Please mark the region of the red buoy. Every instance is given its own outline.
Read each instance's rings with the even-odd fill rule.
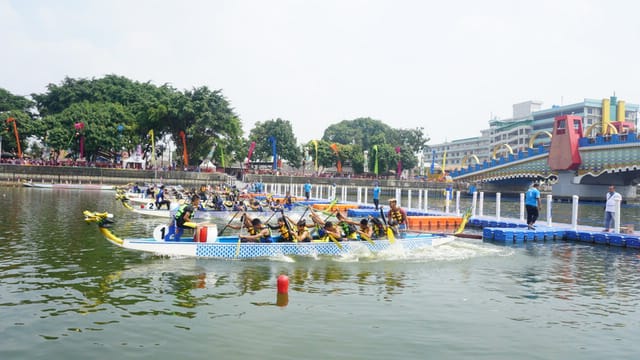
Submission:
[[[284,294],[288,293],[289,280],[288,276],[284,275],[280,275],[277,280],[277,292],[280,294]]]

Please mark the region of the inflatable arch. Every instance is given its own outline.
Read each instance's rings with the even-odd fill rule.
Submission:
[[[506,148],[509,154],[513,155],[513,151],[511,147],[507,144],[503,143],[495,146],[492,151],[492,159],[497,159],[496,157],[497,153],[502,147]]]
[[[530,138],[528,146],[530,148],[534,148],[534,144],[539,135],[547,135],[550,140],[552,139],[552,135],[550,132],[543,130],[541,131],[539,131],[533,134],[534,135]]]
[[[598,127],[601,131],[602,129],[602,124],[600,123],[595,123],[591,125],[585,130],[584,136],[587,137],[594,137],[595,135],[590,134]],[[618,133],[616,128],[615,127],[615,126],[610,123],[606,124],[608,125],[607,128],[611,131],[607,134],[616,134]],[[604,133],[604,131],[601,132]]]
[[[467,162],[469,159],[473,159],[476,161],[476,165],[480,163],[479,159],[476,155],[472,154],[466,154],[461,161],[461,167],[463,168],[467,167]]]

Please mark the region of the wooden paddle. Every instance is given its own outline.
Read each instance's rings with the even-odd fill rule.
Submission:
[[[290,226],[287,218],[284,213],[284,209],[281,209],[280,211],[282,216],[289,235],[291,241],[296,242],[297,242],[297,240],[294,235]]]
[[[371,238],[367,235],[361,232],[359,233],[361,237],[362,238],[363,238],[367,241],[372,245],[374,245],[374,243]]]
[[[241,224],[240,230],[238,236],[238,240],[235,255],[236,259],[239,256],[241,244],[241,238],[244,227],[244,219]]]
[[[241,211],[237,211],[226,225],[218,232],[218,236],[221,236],[224,231],[230,224],[240,212]]]
[[[471,207],[468,207],[463,216],[462,220],[458,228],[454,233],[455,234],[459,234],[463,232],[466,225],[468,221],[471,216],[472,210],[471,212]]]
[[[388,226],[384,213],[382,206],[380,209],[380,213],[383,221],[386,227],[386,231],[387,237],[391,245],[395,243],[395,236],[390,226]]]
[[[328,234],[329,239],[341,250],[344,248],[342,246],[339,242],[333,235]]]

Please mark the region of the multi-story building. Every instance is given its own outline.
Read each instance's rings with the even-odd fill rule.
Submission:
[[[504,153],[506,151],[516,153],[520,151],[524,151],[531,146],[538,146],[549,142],[555,116],[563,115],[577,115],[582,117],[586,136],[592,136],[596,133],[602,133],[600,126],[603,120],[603,115],[612,120],[624,121],[637,125],[639,105],[626,103],[614,97],[602,100],[586,99],[582,102],[568,105],[554,105],[550,108],[541,110],[542,102],[538,101],[529,101],[513,105],[513,114],[511,119],[500,119],[494,118],[489,121],[489,128],[480,131],[482,136],[456,140],[439,144],[430,145],[430,149],[426,150],[423,156],[425,164],[430,164],[435,156],[435,162],[441,165],[446,149],[446,161],[445,166],[447,170],[462,167],[477,161],[482,162]]]

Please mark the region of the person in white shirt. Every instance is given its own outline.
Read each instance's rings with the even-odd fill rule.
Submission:
[[[614,218],[616,210],[616,200],[622,201],[622,195],[615,191],[615,186],[609,185],[609,190],[606,195],[605,214],[605,227],[604,232],[608,232],[613,227],[614,223]]]

